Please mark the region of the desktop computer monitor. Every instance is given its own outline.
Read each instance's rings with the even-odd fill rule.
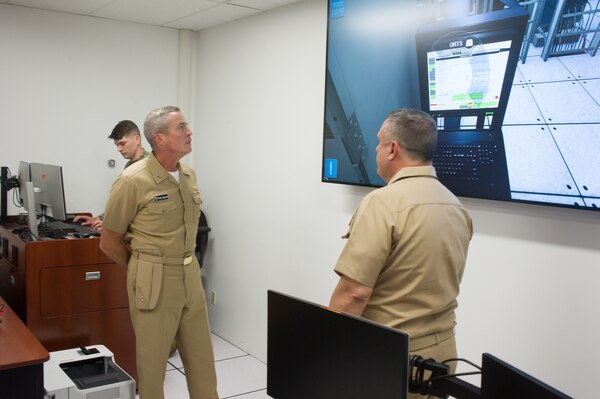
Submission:
[[[529,399],[533,398],[538,399],[573,399],[573,398],[559,391],[490,354],[484,353],[482,359],[481,399]]]
[[[50,217],[55,220],[64,221],[66,218],[66,209],[62,173],[62,169],[60,166],[35,163],[30,163],[31,182],[33,183],[36,209],[44,217]]]
[[[408,355],[409,337],[406,333],[357,317],[343,313],[274,291],[268,291],[268,342],[267,365],[267,394],[274,399],[329,399],[333,398],[356,399],[372,398],[385,399],[403,399],[407,398],[409,359]]]
[[[18,199],[19,204],[23,205],[26,211],[29,211],[28,207],[27,198],[27,191],[25,185],[26,182],[31,182],[31,178],[30,167],[29,163],[20,160],[19,166],[18,173],[17,177],[19,182]]]

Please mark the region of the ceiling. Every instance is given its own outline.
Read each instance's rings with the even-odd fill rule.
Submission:
[[[0,0],[0,4],[6,4],[73,14],[146,24],[195,31],[238,19],[287,4],[293,3],[300,0]]]

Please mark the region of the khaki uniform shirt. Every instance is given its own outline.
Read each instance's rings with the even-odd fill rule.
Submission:
[[[470,217],[457,198],[438,181],[433,166],[404,167],[391,179],[389,184],[370,193],[363,199],[351,222],[346,244],[335,267],[335,272],[374,289],[372,295],[363,313],[363,317],[406,332],[415,338],[450,329],[454,326],[456,301],[465,264],[469,242],[472,236],[472,223]]]
[[[179,183],[162,167],[153,154],[125,169],[113,184],[106,207],[103,228],[119,233],[123,233],[125,243],[131,247],[132,251],[171,257],[181,257],[194,253],[195,247],[201,200],[195,173],[189,166],[178,163]]]

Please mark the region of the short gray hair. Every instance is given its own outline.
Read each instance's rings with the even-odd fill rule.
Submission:
[[[165,106],[154,110],[149,113],[146,118],[144,124],[144,135],[153,149],[154,147],[154,135],[162,131],[166,130],[167,126],[167,117],[169,113],[176,112],[182,112],[179,108],[175,106]]]
[[[388,138],[395,141],[407,152],[409,157],[415,160],[423,162],[431,161],[433,157],[437,143],[437,126],[435,120],[428,114],[420,110],[404,108],[396,110],[390,113],[386,120],[388,134]]]

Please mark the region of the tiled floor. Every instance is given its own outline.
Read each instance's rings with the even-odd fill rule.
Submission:
[[[504,137],[512,198],[517,199],[594,207],[600,207],[600,155],[600,75],[600,53],[593,57],[588,54],[571,55],[549,58],[545,63],[540,56],[543,49],[530,46],[526,62],[518,64],[502,129]]]
[[[221,399],[233,398],[240,399],[271,399],[266,393],[266,365],[228,342],[213,334],[213,342],[218,385],[218,392]],[[189,399],[183,367],[180,357],[177,353],[169,359],[164,387],[165,399]]]

